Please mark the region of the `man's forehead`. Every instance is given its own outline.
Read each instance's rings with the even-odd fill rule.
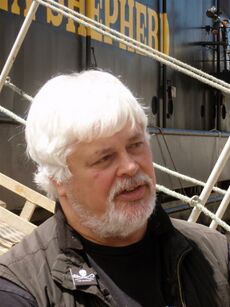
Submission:
[[[94,141],[95,145],[98,144],[98,146],[103,145],[101,146],[105,145],[105,147],[111,147],[108,145],[113,144],[113,140],[116,138],[120,140],[123,140],[128,143],[128,142],[132,142],[132,141],[140,138],[143,137],[144,133],[145,132],[139,131],[134,131],[132,134],[123,136],[117,135],[112,136],[107,138],[102,139],[98,139]],[[109,146],[106,146],[107,145]]]
[[[143,138],[145,133],[143,128],[139,125],[134,126],[136,127],[131,127],[130,125],[126,125],[124,128],[110,136],[103,137],[99,137],[95,139],[90,142],[77,142],[71,146],[71,151],[70,155],[74,154],[75,153],[91,154],[96,155],[101,153],[105,153],[112,150],[114,146],[115,146],[120,143],[128,143],[134,141],[134,140],[139,138]]]
[[[96,153],[103,151],[108,151],[112,149],[114,144],[117,144],[117,142],[121,142],[128,143],[140,138],[144,137],[144,133],[143,129],[139,129],[133,129],[121,131],[109,137],[101,138],[99,138],[88,144],[91,145],[92,145],[92,150]]]
[[[131,127],[127,125],[124,128],[117,132],[109,136],[101,137],[99,137],[92,141],[92,143],[96,142],[100,143],[105,141],[106,142],[115,139],[119,139],[132,140],[132,139],[140,137],[144,135],[144,131],[139,125],[134,127]]]

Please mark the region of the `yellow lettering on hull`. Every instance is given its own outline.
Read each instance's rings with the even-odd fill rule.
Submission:
[[[7,11],[9,10],[8,5],[8,0],[1,0],[0,3],[0,9]]]
[[[68,18],[68,22],[66,26],[66,30],[70,32],[80,34],[78,35],[86,36],[86,30],[84,26],[82,25],[81,24],[76,27],[76,23],[75,25],[74,22],[71,18]],[[85,9],[86,11],[85,5],[85,1],[83,0],[68,0],[68,5],[66,6],[72,10],[76,10],[80,13],[85,15]]]
[[[114,0],[113,2],[113,6],[112,8],[111,1],[105,1],[105,25],[110,28],[111,27],[112,29],[112,25],[113,25],[117,22],[118,18],[118,0]],[[106,36],[104,36],[104,42],[108,44],[112,44],[112,40],[110,37]]]
[[[20,1],[18,0],[14,0],[11,7],[11,12],[14,14],[20,15],[20,4],[19,6]],[[32,3],[32,0],[25,0],[25,8],[23,14],[25,16],[27,15],[30,7]],[[35,20],[35,16],[34,15],[33,20]]]
[[[49,8],[47,8],[47,22],[52,25],[57,27],[61,25],[63,19],[63,15],[60,13],[55,13]],[[63,5],[64,5],[64,0],[59,0],[58,2]]]
[[[162,37],[161,41],[162,41],[161,51],[165,53],[165,54],[169,54],[169,26],[167,16],[167,14],[165,13],[161,14],[160,13],[160,17],[162,28]]]
[[[133,38],[133,16],[134,0],[120,0],[120,32],[130,37],[131,38]],[[126,45],[122,43],[120,43],[119,46],[121,48],[130,51],[134,51],[132,47],[131,49],[130,47],[127,49]],[[128,19],[126,19],[126,13],[127,13],[128,16]],[[127,8],[127,12],[126,11],[126,7]]]
[[[153,10],[149,8],[148,11],[148,45],[152,48],[154,48],[158,50],[159,46],[158,41],[158,28],[159,30],[158,21],[158,17],[157,13]]]
[[[18,0],[14,0],[11,7],[11,12],[18,15],[20,14],[20,7],[18,3]]]
[[[147,10],[146,6],[137,2],[136,3],[136,40],[142,43],[147,44],[147,40],[145,34],[147,23],[146,21],[147,17]],[[139,52],[137,51],[137,53],[141,53]]]
[[[89,0],[86,3],[86,16],[96,21],[101,23],[102,22],[100,19],[100,7],[101,1]],[[93,39],[100,41],[102,41],[102,34],[92,29],[88,28],[87,29],[87,35],[88,35]]]
[[[113,29],[117,29],[123,34],[140,42],[165,53],[169,55],[169,26],[166,12],[158,14],[155,10],[138,1],[132,0],[57,0],[60,4],[65,5],[70,9],[78,12],[88,17]],[[87,28],[84,26],[75,22],[70,18],[66,18],[60,13],[58,13],[47,7],[46,10],[45,22],[56,27],[62,26],[65,22],[65,30],[81,36],[89,36],[93,39],[111,45],[114,43],[112,38],[102,34],[93,29]],[[8,0],[0,0],[0,10],[9,11],[14,14],[18,15],[22,14],[26,16],[33,0],[13,0],[10,7]],[[119,43],[118,45],[121,49],[133,52],[133,48],[128,47],[123,43]],[[160,40],[161,43],[159,47],[159,35],[161,35]],[[159,28],[161,29],[159,34]]]

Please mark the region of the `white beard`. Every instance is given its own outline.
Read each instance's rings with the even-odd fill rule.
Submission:
[[[82,205],[74,201],[73,207],[79,218],[82,225],[88,228],[100,238],[117,237],[123,238],[127,237],[145,225],[145,224],[155,208],[155,190],[151,178],[143,173],[130,178],[120,179],[115,182],[110,192],[107,203],[107,209],[103,215],[99,216],[92,214],[91,210],[87,209]],[[147,184],[150,190],[150,196],[148,200],[144,200],[133,202],[120,202],[116,205],[114,198],[118,193],[124,190],[140,184]]]

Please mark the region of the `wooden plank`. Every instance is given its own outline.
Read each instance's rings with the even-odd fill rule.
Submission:
[[[1,220],[11,226],[25,234],[28,234],[32,232],[37,226],[29,222],[17,215],[13,213],[2,207],[0,207],[0,220]]]
[[[5,249],[8,250],[13,246],[13,243],[1,238],[0,239],[0,246]]]
[[[33,190],[5,175],[1,173],[0,174],[0,185],[1,185],[7,189],[23,197],[32,203],[44,208],[45,209],[53,213],[54,213],[55,202],[51,200],[43,195]]]
[[[10,249],[13,245],[21,241],[22,239],[26,234],[20,231],[15,229],[15,227],[13,227],[10,225],[0,220],[0,255],[4,253]]]
[[[3,242],[7,242],[10,244],[14,244],[21,241],[21,240],[25,235],[26,234],[20,231],[15,229],[15,227],[13,227],[10,225],[6,223],[1,220],[0,221],[0,243],[2,239]]]
[[[30,220],[33,214],[36,207],[37,206],[29,201],[26,201],[20,214],[20,217],[28,221]]]
[[[9,249],[10,248],[6,248],[4,245],[3,247],[0,243],[0,255],[1,255],[8,251]]]
[[[0,200],[0,206],[6,208],[6,203]]]

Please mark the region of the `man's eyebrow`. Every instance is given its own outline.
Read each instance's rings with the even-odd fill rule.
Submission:
[[[107,147],[102,149],[96,150],[93,154],[93,156],[97,156],[109,154],[113,151],[113,148],[111,147]],[[139,132],[134,133],[129,139],[128,137],[128,142],[131,142],[141,138],[143,138],[143,133]]]
[[[140,138],[143,138],[144,134],[143,136],[143,132],[136,132],[135,134],[128,139],[128,141],[133,141]]]
[[[106,148],[97,150],[93,153],[93,156],[105,155],[111,153],[112,152],[112,148],[110,147]]]

